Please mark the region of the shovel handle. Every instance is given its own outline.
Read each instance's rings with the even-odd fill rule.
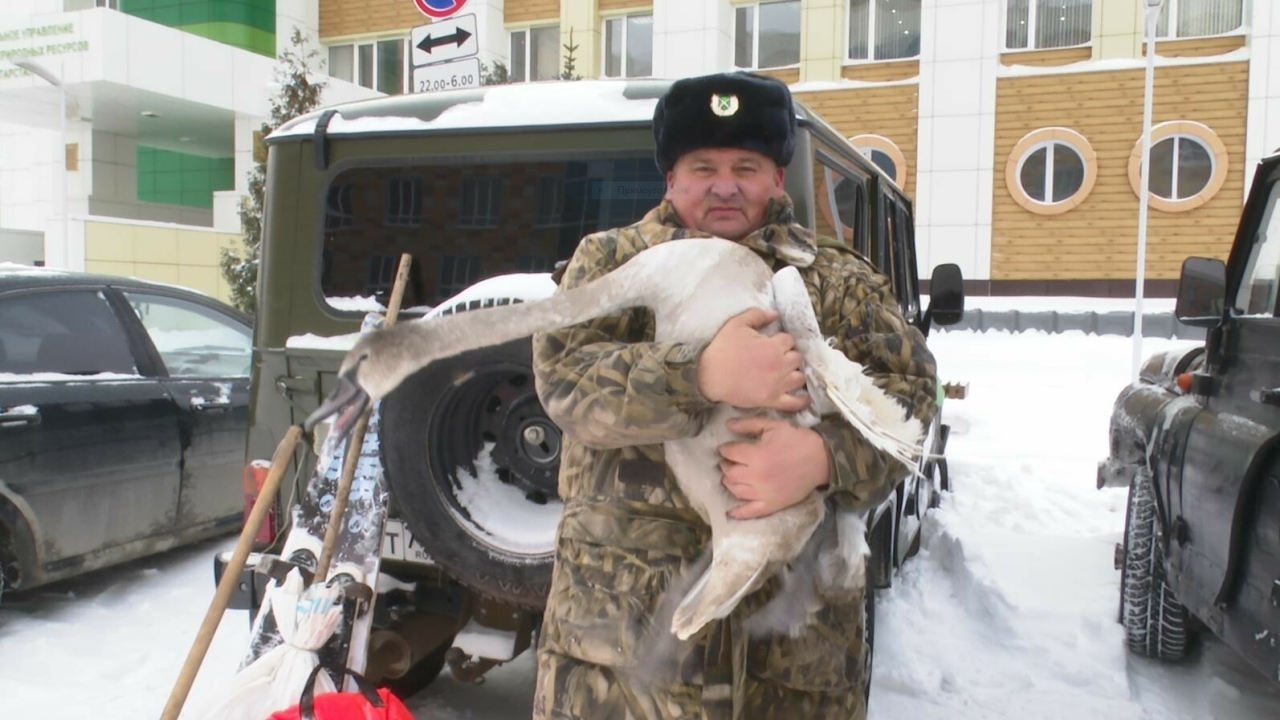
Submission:
[[[327,579],[351,488],[372,411],[371,407],[363,412],[354,427],[348,443],[338,484],[313,582],[323,582]],[[412,259],[410,254],[405,253],[401,256],[386,315],[386,326],[391,328],[397,321],[409,275]]]
[[[177,720],[223,615],[236,588],[258,531],[276,497],[281,480],[289,465],[302,432],[302,427],[294,424],[288,431],[274,453],[268,474],[247,519],[206,614],[162,713],[161,720]]]

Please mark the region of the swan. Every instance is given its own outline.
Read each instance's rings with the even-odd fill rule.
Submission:
[[[901,403],[873,384],[860,365],[827,344],[820,331],[807,290],[796,267],[789,265],[775,273],[754,250],[719,237],[668,240],[643,250],[605,276],[542,300],[406,322],[363,336],[343,359],[334,391],[307,420],[307,428],[337,413],[333,433],[345,434],[370,403],[386,396],[406,378],[435,360],[643,306],[655,313],[655,341],[708,343],[727,320],[753,307],[778,310],[779,320],[761,331],[771,335],[781,328],[792,334],[803,358],[810,409],[784,415],[803,427],[815,426],[822,415],[838,411],[872,443],[913,470],[921,452],[922,426]],[[816,492],[800,503],[758,520],[735,520],[725,514],[740,502],[722,485],[717,447],[740,438],[725,427],[730,418],[759,413],[717,403],[698,436],[664,442],[665,460],[693,508],[711,528],[710,550],[670,589],[664,607],[678,595],[679,605],[658,614],[678,639],[686,640],[709,622],[727,616],[742,599],[775,573],[782,573],[783,590],[747,622],[753,633],[785,631],[795,636],[820,606],[819,594],[854,590],[862,585],[866,553],[865,526],[856,514],[843,512],[837,522],[827,515],[823,498]]]

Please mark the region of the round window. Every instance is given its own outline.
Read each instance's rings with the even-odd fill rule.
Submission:
[[[1188,199],[1204,191],[1208,186],[1213,174],[1213,154],[1198,138],[1185,135],[1176,135],[1163,139],[1151,147],[1152,173],[1150,180],[1150,191],[1160,198],[1173,201]]]
[[[900,187],[905,187],[907,162],[905,156],[896,143],[884,136],[869,134],[851,137],[850,141],[857,149]]]
[[[1229,162],[1225,145],[1212,129],[1200,123],[1191,121],[1172,121],[1153,126],[1151,136],[1151,166],[1149,203],[1152,208],[1167,212],[1182,212],[1194,209],[1207,202],[1221,189],[1226,180]],[[1130,182],[1135,195],[1140,194],[1143,140],[1139,137],[1130,156],[1129,171]]]
[[[1084,158],[1071,145],[1057,141],[1051,141],[1035,148],[1023,157],[1019,174],[1019,179],[1023,192],[1034,201],[1048,204],[1064,202],[1076,194],[1083,185],[1086,170]]]
[[[898,178],[898,173],[897,165],[889,154],[877,148],[870,148],[870,160],[891,178]]]
[[[1018,205],[1034,214],[1055,215],[1074,209],[1088,197],[1096,180],[1097,168],[1096,155],[1087,139],[1075,131],[1064,128],[1045,128],[1029,133],[1011,149],[1006,165],[1006,185],[1011,196]]]

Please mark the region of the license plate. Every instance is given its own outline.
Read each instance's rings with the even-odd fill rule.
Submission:
[[[414,564],[429,565],[435,565],[405,523],[399,519],[389,518],[385,522],[385,526],[382,544],[381,557],[385,560],[397,560]]]

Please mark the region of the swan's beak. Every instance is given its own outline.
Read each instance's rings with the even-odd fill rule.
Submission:
[[[310,431],[320,422],[336,414],[331,433],[341,440],[345,440],[352,430],[360,417],[370,404],[370,397],[359,385],[356,380],[359,361],[356,364],[338,376],[338,384],[318,409],[308,416],[304,424],[305,430]]]

